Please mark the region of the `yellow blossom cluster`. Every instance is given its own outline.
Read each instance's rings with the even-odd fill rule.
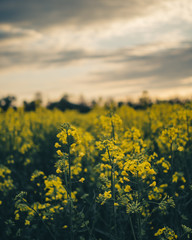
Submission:
[[[0,191],[3,195],[7,195],[7,194],[10,190],[14,189],[14,186],[13,181],[10,175],[11,174],[11,170],[3,165],[0,165]]]
[[[166,240],[174,240],[178,238],[178,237],[172,229],[168,227],[164,227],[160,229],[153,235],[157,237],[163,235]]]

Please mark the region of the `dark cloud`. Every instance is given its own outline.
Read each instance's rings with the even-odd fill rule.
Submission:
[[[78,61],[78,59],[80,59],[84,58],[85,53],[83,51],[75,50],[71,51],[67,51],[65,52],[65,56],[62,57],[62,60],[55,52],[54,54],[49,51],[44,52],[42,51],[36,51],[38,52],[30,51],[23,51],[13,50],[11,51],[7,50],[5,51],[1,51],[0,54],[0,69],[5,69],[21,67],[49,67],[52,65],[58,64],[62,62],[62,64],[68,64],[74,61]]]
[[[21,31],[17,31],[1,30],[0,28],[0,43],[4,41],[11,40],[19,39],[22,40],[22,38],[26,37],[30,37],[30,34],[27,32]]]
[[[184,44],[186,43],[181,43],[181,46],[176,49],[172,48],[160,51],[154,53],[150,53],[143,55],[133,55],[130,50],[126,50],[117,52],[115,57],[110,59],[110,62],[116,63],[117,68],[109,71],[94,73],[97,78],[96,83],[107,81],[111,82],[112,81],[124,81],[128,83],[131,81],[135,80],[135,83],[140,82],[140,79],[150,79],[150,88],[161,88],[178,86],[181,84],[181,80],[192,76],[192,43]],[[122,67],[119,69],[118,67]]]
[[[76,49],[72,50],[63,50],[59,52],[49,51],[33,51],[11,50],[0,50],[0,69],[7,69],[15,67],[39,67],[48,68],[51,66],[63,66],[80,61],[87,59],[88,60],[95,59],[99,59],[103,60],[110,57],[114,55],[113,53],[103,53],[89,52],[83,49]]]
[[[55,55],[55,57],[52,57],[48,59],[45,63],[56,64],[60,65],[61,64],[65,63],[69,63],[73,61],[78,61],[87,59],[91,60],[92,59],[100,59],[104,60],[105,58],[109,58],[115,54],[111,53],[107,53],[91,52],[81,49],[76,49],[78,50],[74,50],[62,51]]]
[[[12,33],[8,32],[0,31],[0,41],[6,39],[11,39],[25,36],[25,34],[17,33]]]
[[[96,84],[103,82],[113,82],[124,81],[129,84],[131,81],[137,83],[145,80],[143,79],[150,79],[150,88],[155,88],[179,86],[181,84],[181,80],[192,76],[192,42],[182,42],[175,48],[166,48],[160,51],[156,45],[156,51],[151,52],[147,50],[142,55],[142,49],[145,49],[145,46],[139,46],[134,48],[102,51],[89,51],[85,49],[76,49],[56,51],[52,50],[40,51],[36,51],[32,50],[28,51],[6,49],[0,48],[0,70],[16,67],[21,68],[26,67],[45,68],[61,66],[65,66],[71,64],[75,67],[75,63],[84,60],[99,60],[99,64],[105,64],[107,71],[92,72],[88,72],[91,80],[92,75]],[[109,67],[112,63],[113,68]],[[150,48],[146,45],[146,49]]]
[[[131,19],[135,17],[140,16],[147,14],[152,11],[154,6],[158,5],[159,2],[163,2],[166,0],[131,0],[127,1],[111,0],[41,0],[43,1],[35,0],[0,0],[0,23],[12,24],[15,25],[35,29],[41,29],[57,25],[74,26],[72,27],[82,28],[86,26],[91,24],[111,21],[120,18],[127,20]]]

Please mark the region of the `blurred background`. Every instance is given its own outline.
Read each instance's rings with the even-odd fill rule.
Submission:
[[[81,102],[86,101],[90,103],[101,99],[108,100],[112,98],[119,101],[138,100],[146,90],[152,99],[185,98],[190,98],[192,91],[192,2],[188,0],[131,0],[127,1],[109,0],[77,0],[54,0],[41,1],[35,0],[31,1],[27,0],[0,0],[0,98],[4,99],[8,96],[16,97],[18,104],[40,98],[44,104],[54,101],[58,101],[64,97],[73,102]]]

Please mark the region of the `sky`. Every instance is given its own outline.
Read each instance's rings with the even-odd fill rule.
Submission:
[[[67,94],[74,99],[82,95],[89,100],[101,97],[118,99],[139,97],[146,89],[151,97],[164,98],[180,96],[192,97],[192,0],[126,0],[122,1],[116,0],[0,0],[0,98],[9,95],[15,95],[19,101],[32,99],[36,92],[41,92],[45,101],[55,100]]]

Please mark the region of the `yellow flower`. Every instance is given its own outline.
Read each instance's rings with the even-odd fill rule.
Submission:
[[[150,175],[153,175],[157,173],[153,170],[155,169],[149,169],[148,172]]]
[[[128,181],[126,182],[130,181],[127,177],[122,178],[125,180],[123,181]]]
[[[62,173],[61,169],[59,168],[57,168],[56,173]]]
[[[25,220],[25,225],[30,225],[30,221],[29,220]]]
[[[117,183],[116,185],[115,183],[115,189],[116,187],[119,191],[121,189],[120,185]]]
[[[162,168],[163,167],[167,170],[169,170],[169,165],[165,162],[163,162],[162,164]]]
[[[158,230],[154,235],[155,236],[159,236],[160,235],[165,231],[165,227],[163,228]]]
[[[15,220],[19,220],[20,216],[18,213],[15,215]]]
[[[181,179],[185,184],[186,180],[182,175]]]
[[[105,191],[104,193],[104,197],[107,199],[111,198],[112,197],[111,192],[112,191]]]
[[[120,183],[123,183],[123,179],[121,177],[119,180]]]
[[[148,186],[152,187],[155,187],[156,185],[156,181],[153,182],[153,183]]]
[[[172,177],[172,182],[177,182],[178,180],[178,174],[179,173],[175,172]]]
[[[79,157],[83,157],[85,154],[86,153],[80,152],[79,155]]]
[[[128,176],[127,172],[126,171],[122,171],[121,175],[122,174],[124,176]]]
[[[102,172],[100,175],[100,178],[104,178],[105,176],[104,172],[103,174]]]
[[[179,146],[177,150],[179,151],[183,151],[185,149],[181,146]]]
[[[59,156],[63,156],[63,152],[62,154],[61,150],[57,150],[57,153]]]
[[[65,224],[62,228],[64,229],[68,228],[67,224],[66,226]]]
[[[127,185],[124,190],[126,192],[130,192],[132,190],[130,186],[128,185]]]
[[[54,208],[50,208],[50,212],[53,213],[55,213],[55,209]]]
[[[55,144],[55,148],[61,147],[61,146],[57,141]]]
[[[85,178],[82,178],[78,181],[82,183],[85,181]]]

